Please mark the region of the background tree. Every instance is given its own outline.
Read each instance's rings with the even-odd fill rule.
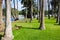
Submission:
[[[44,19],[44,0],[41,0],[41,18],[40,25],[39,29],[44,30],[45,30],[45,26]]]
[[[28,15],[29,17],[27,18],[30,18],[30,22],[31,22],[33,14],[33,5],[34,1],[32,0],[22,0],[21,2],[24,6],[25,7],[29,8],[28,9],[27,17]],[[27,6],[26,7],[26,5],[27,5]]]
[[[50,19],[50,1],[48,0],[48,19]]]

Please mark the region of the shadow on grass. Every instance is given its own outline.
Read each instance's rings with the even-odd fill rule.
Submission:
[[[59,26],[60,26],[58,23],[53,24]]]
[[[39,28],[35,28],[29,27],[24,27],[15,25],[15,29],[17,30],[18,29],[22,29],[20,28],[25,29],[29,29],[40,30]]]
[[[0,36],[0,40],[1,40],[2,36],[1,34]]]
[[[30,29],[39,30],[39,28],[34,28],[26,27],[22,27],[22,29]]]

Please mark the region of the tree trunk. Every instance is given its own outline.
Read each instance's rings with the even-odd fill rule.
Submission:
[[[59,22],[59,26],[60,24],[60,1],[59,4],[59,16],[58,14]]]
[[[52,18],[54,15],[54,7],[52,5]]]
[[[11,21],[11,0],[5,0],[6,2],[6,25],[5,34],[3,38],[1,39],[4,40],[13,40],[12,28]]]
[[[25,16],[26,19],[26,23],[27,21],[27,6],[26,9],[26,16],[25,14],[26,18]]]
[[[41,2],[41,21],[39,29],[44,30],[45,30],[45,26],[44,19],[44,0],[41,0],[42,4]]]
[[[33,5],[32,0],[31,1],[31,10],[30,14],[31,12],[31,16],[30,23],[32,21],[33,17]]]
[[[59,20],[58,16],[59,10],[59,6],[58,4],[57,15],[56,23],[58,23],[58,18]]]
[[[14,11],[13,15],[14,19],[16,19],[16,15],[15,6],[15,0],[13,0],[14,2]]]
[[[15,20],[15,12],[16,14],[15,9],[15,0],[13,0],[14,6],[14,11],[13,9],[14,13],[13,11],[12,15]]]
[[[17,1],[17,11],[16,16],[18,19],[18,0]]]
[[[39,0],[37,0],[38,8],[38,12],[37,12],[38,14],[38,18],[37,18],[40,22],[39,17],[39,6],[40,8],[39,2],[40,4]]]
[[[2,17],[3,17],[2,14],[2,0],[0,0],[0,31],[2,31],[3,24]]]
[[[56,23],[58,23],[58,18],[59,20],[58,16],[58,12],[57,15]]]
[[[39,2],[39,21],[37,22],[40,22],[41,18],[41,6],[40,5],[42,4],[41,0],[37,1]]]
[[[48,19],[50,19],[50,4],[49,0],[48,1]]]

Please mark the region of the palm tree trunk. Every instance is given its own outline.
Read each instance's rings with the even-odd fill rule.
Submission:
[[[17,11],[16,16],[18,19],[18,0],[17,1]]]
[[[59,26],[60,24],[60,1],[59,4],[59,16],[58,14],[59,21],[58,19],[59,22]]]
[[[48,19],[50,19],[50,5],[49,0],[48,1]]]
[[[59,9],[59,5],[58,5],[57,16],[56,23],[58,23],[59,18],[58,17]]]
[[[39,21],[39,0],[37,0],[38,8],[38,13],[37,11],[38,15],[38,18],[37,18]]]
[[[31,10],[30,14],[31,12],[31,16],[30,23],[32,21],[33,17],[33,3],[32,2],[34,1],[31,0]]]
[[[15,0],[13,0],[14,2],[14,11],[13,15],[14,19],[16,19],[16,15],[15,6]]]
[[[12,28],[11,21],[11,0],[5,0],[6,2],[6,28],[4,38],[3,36],[2,40],[13,40]]]
[[[14,6],[14,13],[12,13],[13,18],[15,19],[15,12],[16,14],[15,9],[15,0],[13,0]]]
[[[26,23],[27,21],[27,6],[26,9],[26,16],[25,14],[26,18]]]
[[[0,0],[0,31],[2,31],[2,29],[1,29],[3,26],[2,15],[2,0]]]
[[[37,1],[39,2],[39,21],[37,22],[40,22],[41,18],[41,6],[40,6],[42,2],[40,1],[42,0]]]
[[[45,30],[45,26],[44,19],[44,0],[41,0],[42,4],[41,2],[41,21],[39,29],[44,30]]]

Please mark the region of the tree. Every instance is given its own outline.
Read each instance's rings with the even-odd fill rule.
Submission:
[[[44,30],[45,30],[45,26],[44,19],[44,0],[41,0],[41,18],[40,25],[39,29]]]
[[[28,11],[26,6],[26,16],[25,14],[26,21],[27,23],[27,15]]]
[[[49,0],[48,1],[48,19],[50,19],[50,4]]]
[[[2,0],[0,0],[0,28],[4,27],[3,26],[3,24],[2,17],[3,17],[2,14]],[[0,31],[1,31],[1,30],[0,29]]]
[[[41,2],[42,4],[41,0],[39,0],[38,3],[39,3],[39,7],[38,10],[40,10],[39,13],[39,23],[41,19],[41,4],[42,6]]]
[[[38,15],[38,20],[39,18],[39,0],[37,0],[38,8],[38,13],[37,11]]]
[[[59,4],[58,0],[53,0],[51,1],[52,11],[53,12],[52,15],[53,13],[56,14],[55,16],[57,20],[56,19],[56,23],[58,23],[58,18],[59,20],[58,15],[59,10],[59,6],[58,2]],[[57,15],[57,16],[56,17],[56,15]]]
[[[60,24],[60,1],[59,4],[59,11],[58,15],[59,21],[59,26]]]
[[[30,16],[29,19],[30,17],[30,23],[32,21],[33,11],[33,5],[34,1],[32,0],[23,0],[20,2],[24,5],[23,6],[27,8],[29,14],[26,14]]]
[[[16,19],[16,15],[15,6],[15,0],[13,0],[14,6],[14,13],[12,14],[14,18],[15,19]]]
[[[31,16],[30,23],[32,21],[33,17],[33,0],[31,0]]]
[[[6,24],[4,37],[3,36],[2,40],[12,40],[13,38],[12,30],[11,19],[11,0],[5,0],[6,4],[6,20],[5,24]]]
[[[18,1],[20,0],[17,0],[17,10],[18,10]],[[17,11],[16,16],[18,19],[18,11]]]

